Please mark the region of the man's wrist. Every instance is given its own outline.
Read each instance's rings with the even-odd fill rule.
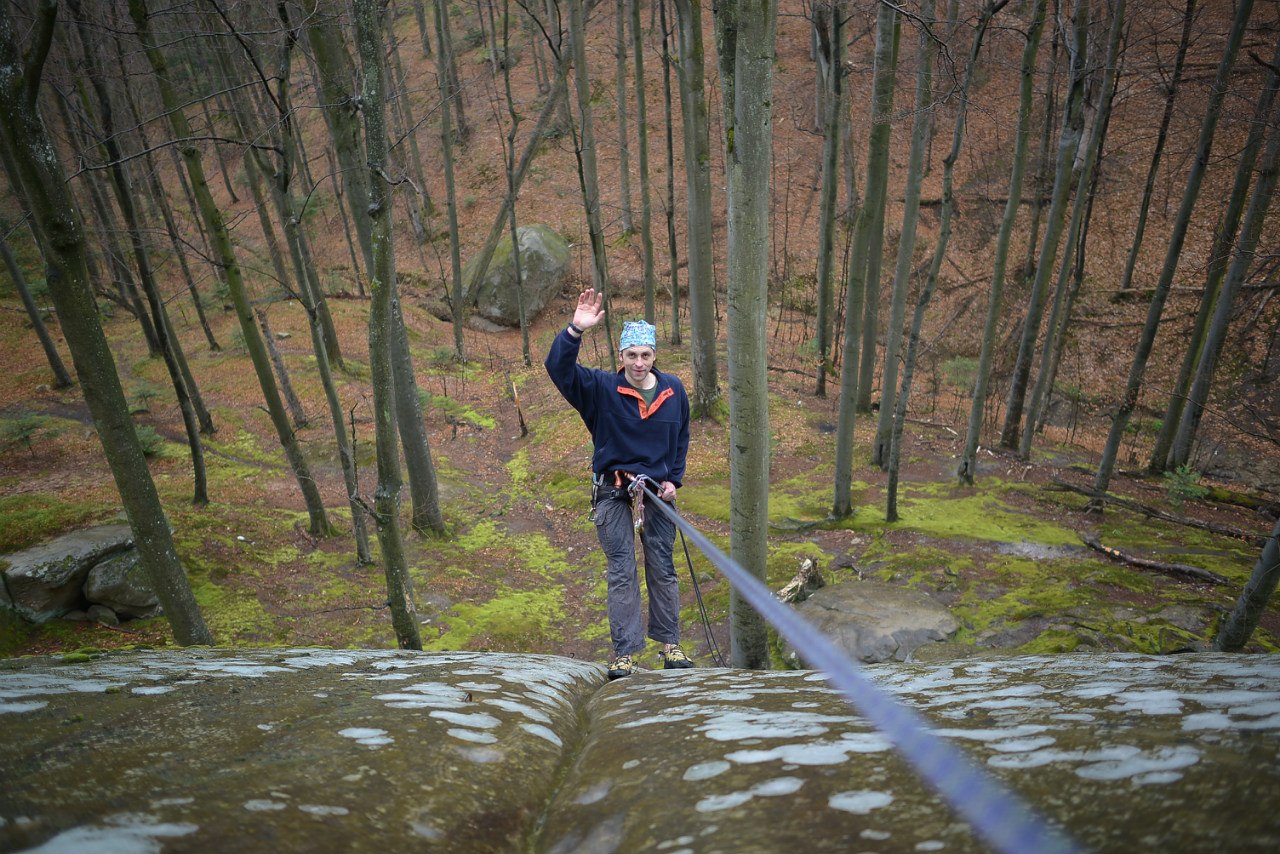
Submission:
[[[566,329],[575,337],[580,337],[585,333],[585,329],[578,327],[574,322],[570,321]]]

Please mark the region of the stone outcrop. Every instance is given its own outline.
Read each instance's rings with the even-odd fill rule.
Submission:
[[[571,258],[569,245],[556,231],[547,225],[533,224],[517,228],[521,274],[524,281],[523,300],[526,319],[533,319],[561,289],[570,268]],[[474,308],[479,318],[502,327],[516,327],[520,325],[519,295],[517,291],[511,237],[505,234],[500,240],[483,278],[474,282],[474,259],[469,260],[463,269],[464,303]]]
[[[987,851],[972,829],[922,784],[894,747],[815,672],[711,669],[642,673],[610,684],[600,666],[552,656],[345,650],[187,649],[0,661],[0,849],[159,851],[496,851],[567,852]],[[1280,849],[1280,820],[1269,806],[1280,796],[1280,656],[1066,655],[867,666],[866,675],[927,718],[937,734],[966,751],[976,766],[1024,797],[1043,818],[1090,851],[1268,852]]]
[[[119,618],[145,618],[157,616],[162,610],[159,600],[145,575],[137,550],[132,549],[116,554],[94,565],[87,575],[83,589],[84,598],[94,606],[109,608]]]
[[[850,582],[819,588],[795,607],[804,619],[828,637],[853,660],[865,663],[908,660],[915,651],[926,644],[946,641],[959,630],[959,624],[946,608],[922,592],[909,588],[872,581]],[[783,654],[794,667],[803,665],[794,649],[787,647]]]
[[[71,533],[23,551],[0,557],[0,607],[6,607],[32,623],[41,623],[96,604],[110,604],[104,601],[85,597],[85,584],[95,566],[117,554],[133,550],[132,532],[127,524],[101,526]],[[115,573],[118,578],[131,577],[130,587],[135,591],[127,595],[136,598],[138,585],[146,583],[139,571],[127,572],[122,570]],[[95,584],[95,591],[112,593],[100,582]]]

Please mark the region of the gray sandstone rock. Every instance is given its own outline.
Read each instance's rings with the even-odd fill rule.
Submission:
[[[651,671],[608,683],[600,666],[551,656],[310,649],[188,649],[111,654],[83,664],[28,658],[0,662],[0,850],[44,850],[499,851],[987,851],[970,827],[920,781],[892,745],[814,671]],[[1280,656],[1112,656],[982,658],[942,665],[878,665],[865,668],[868,678],[928,719],[938,735],[965,751],[974,766],[1020,793],[1053,826],[1065,828],[1086,851],[1273,851],[1280,845],[1280,815],[1267,807],[1280,788]]]
[[[0,663],[0,850],[333,851],[713,852],[988,851],[986,844],[920,780],[898,751],[815,672],[712,669],[642,673],[611,684],[600,666],[552,656],[357,650],[191,649],[110,654],[83,664],[27,657]],[[1046,822],[1064,829],[1089,851],[1270,852],[1280,847],[1280,818],[1266,806],[1280,798],[1280,656],[1192,655],[1070,655],[974,659],[942,665],[886,664],[863,668],[868,678],[928,719],[936,734],[968,753],[974,767],[1021,794]]]
[[[569,245],[553,228],[541,224],[533,224],[517,228],[520,252],[521,273],[524,280],[524,306],[526,319],[535,318],[549,300],[559,292],[570,269],[571,257]],[[510,235],[505,235],[499,242],[483,278],[474,283],[474,257],[463,268],[464,304],[473,306],[481,318],[504,327],[518,327],[520,323],[519,299],[515,286],[515,272]]]
[[[89,607],[86,616],[89,621],[111,626],[118,626],[120,623],[120,618],[114,610],[104,605],[98,604],[94,604]]]
[[[83,588],[84,597],[91,603],[106,606],[122,618],[147,618],[159,615],[162,611],[161,605],[146,576],[136,549],[131,549],[114,555],[96,564],[90,569]]]
[[[82,586],[91,567],[104,557],[132,546],[132,532],[127,524],[116,524],[97,527],[67,534],[49,542],[3,557],[9,565],[3,572],[3,585],[8,595],[6,605],[31,622],[40,623],[60,616],[77,606],[82,595]]]
[[[822,587],[796,606],[799,613],[853,659],[865,663],[908,660],[915,651],[926,644],[947,641],[959,628],[959,624],[947,609],[922,592],[900,586],[871,581],[850,582]],[[801,664],[795,651],[788,646],[784,654],[795,667]]]

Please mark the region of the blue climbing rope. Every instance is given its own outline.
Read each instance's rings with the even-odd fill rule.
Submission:
[[[738,594],[791,643],[806,663],[823,672],[844,698],[890,740],[917,773],[955,809],[994,850],[1008,854],[1065,854],[1084,850],[1065,833],[1049,825],[1028,803],[975,764],[961,750],[934,733],[928,721],[916,711],[897,700],[871,680],[821,632],[773,596],[766,586],[724,553],[666,503],[658,499],[651,503],[669,516],[683,535],[687,536],[724,575]]]

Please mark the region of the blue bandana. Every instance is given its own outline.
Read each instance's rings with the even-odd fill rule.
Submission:
[[[626,321],[624,325],[620,337],[619,352],[635,346],[646,346],[656,349],[656,327],[644,321]]]

